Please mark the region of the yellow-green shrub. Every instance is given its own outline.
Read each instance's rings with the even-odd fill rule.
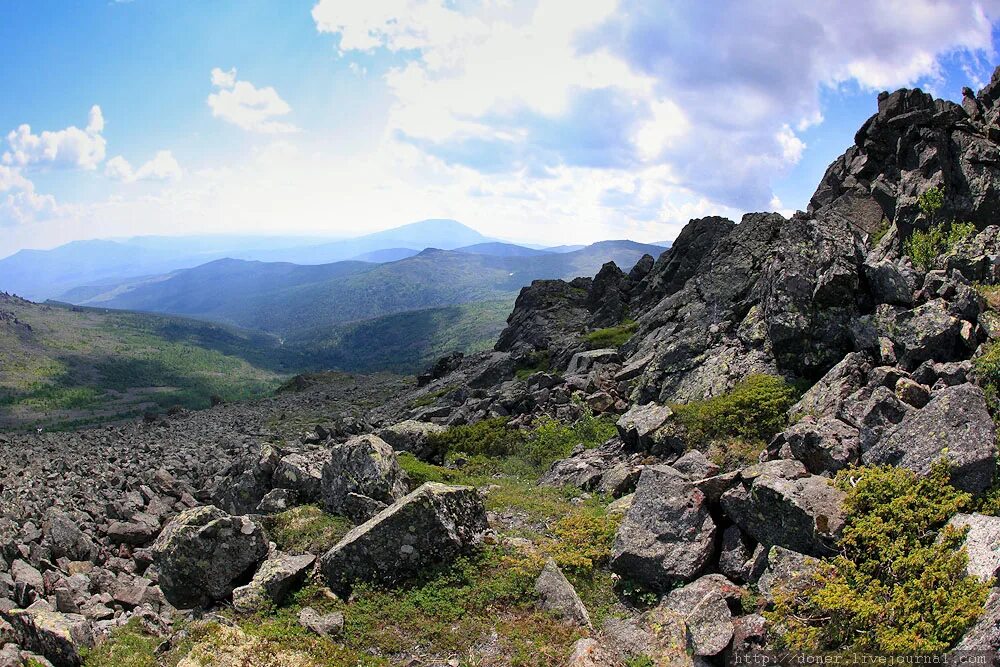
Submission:
[[[840,544],[841,554],[822,567],[814,583],[802,593],[778,595],[776,608],[767,614],[777,633],[778,645],[797,650],[856,650],[892,653],[938,652],[949,648],[981,614],[989,586],[966,574],[967,556],[961,546],[963,533],[944,527],[948,519],[971,500],[969,495],[952,488],[947,463],[940,463],[923,479],[906,469],[885,466],[840,471],[835,484],[847,493],[845,506],[847,517]]]

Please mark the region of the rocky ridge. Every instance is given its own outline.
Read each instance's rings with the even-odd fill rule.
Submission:
[[[767,621],[740,604],[751,587],[769,604],[836,552],[845,521],[844,492],[829,482],[837,471],[855,465],[892,464],[925,476],[942,455],[950,462],[956,487],[978,494],[991,487],[997,471],[993,407],[976,364],[1000,338],[997,316],[977,286],[1000,283],[1000,227],[995,227],[1000,164],[1000,68],[989,85],[958,105],[910,89],[879,95],[878,111],[857,133],[854,144],[828,169],[807,210],[788,219],[773,213],[750,213],[737,224],[721,218],[693,219],[663,256],[642,258],[628,273],[609,263],[593,278],[536,282],[522,291],[494,351],[470,356],[450,355],[420,377],[416,388],[394,387],[355,410],[289,439],[256,409],[230,405],[178,419],[74,433],[3,437],[0,443],[0,664],[19,664],[30,652],[56,664],[81,664],[81,651],[132,618],[164,637],[181,609],[278,604],[314,569],[333,593],[347,599],[357,584],[393,585],[498,540],[480,494],[470,487],[411,483],[399,464],[397,451],[440,464],[428,434],[496,417],[525,429],[542,415],[569,423],[589,413],[612,416],[618,435],[553,464],[539,482],[609,495],[623,516],[611,550],[609,569],[655,595],[655,604],[593,627],[586,607],[558,568],[547,564],[535,586],[542,606],[585,632],[566,659],[570,665],[615,665],[641,655],[658,664],[722,660],[736,652],[768,645]],[[807,387],[757,461],[724,469],[688,442],[672,405],[721,396],[759,374]],[[314,502],[359,524],[322,553],[299,556],[279,552],[260,527],[263,515]],[[928,230],[942,217],[971,222],[976,229],[923,267],[907,256],[905,241],[916,230]],[[972,513],[954,519],[969,529],[969,573],[984,579],[997,572],[994,518]],[[984,616],[959,644],[963,648],[998,649],[995,589]],[[335,638],[343,632],[344,619],[302,609],[303,625]],[[315,398],[329,390],[321,383],[294,397],[272,399],[271,412],[311,395],[321,411],[341,401]],[[920,196],[937,187],[945,194],[940,211],[922,210]]]

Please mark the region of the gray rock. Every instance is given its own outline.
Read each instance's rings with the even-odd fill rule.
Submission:
[[[320,636],[332,639],[337,639],[343,634],[344,622],[344,615],[340,612],[334,612],[327,614],[322,614],[310,607],[305,607],[300,612],[298,619],[301,625]]]
[[[90,622],[80,615],[64,614],[43,607],[33,607],[28,609],[10,611],[8,617],[17,638],[17,643],[24,649],[38,653],[57,665],[77,666],[82,664],[81,650],[94,646],[93,631]]]
[[[886,259],[875,263],[865,263],[864,268],[865,275],[869,282],[872,294],[878,303],[909,306],[913,304],[913,297],[917,284],[917,277],[910,267],[903,267]]]
[[[877,317],[881,327],[892,341],[899,356],[899,362],[904,368],[914,369],[926,360],[942,361],[952,361],[957,359],[966,348],[961,337],[962,321],[950,313],[948,303],[942,299],[935,299],[910,310],[887,307],[881,307],[877,312]]]
[[[97,548],[91,539],[79,528],[75,522],[66,515],[60,512],[52,512],[42,527],[54,558],[66,558],[76,561],[93,561],[97,555]]]
[[[693,449],[688,451],[670,465],[673,468],[687,477],[692,481],[696,481],[717,475],[720,471],[720,467],[708,460],[702,452]]]
[[[767,551],[766,560],[766,567],[757,582],[757,589],[766,600],[773,602],[776,594],[783,591],[793,593],[802,591],[813,582],[813,577],[821,563],[819,559],[778,546],[773,546]]]
[[[616,425],[620,436],[625,445],[632,450],[649,451],[657,452],[665,448],[669,449],[678,447],[682,444],[680,440],[672,437],[669,433],[660,432],[666,427],[674,412],[667,406],[649,403],[645,405],[636,405],[631,408],[618,420]]]
[[[152,547],[154,561],[159,571],[159,585],[166,599],[175,607],[188,608],[227,598],[239,582],[248,580],[259,564],[267,556],[268,546],[262,530],[251,520],[243,516],[232,516],[213,506],[207,506],[184,511],[165,527]]]
[[[744,582],[749,579],[752,562],[752,545],[737,525],[731,525],[723,532],[719,557],[719,571],[728,578],[738,582]]]
[[[725,582],[724,577],[704,577],[681,588],[672,591],[661,604],[664,608],[676,613],[682,618],[686,628],[688,645],[694,656],[714,656],[722,652],[729,644],[733,635],[732,615],[724,595],[726,585],[738,589],[729,582]]]
[[[406,475],[400,467],[393,449],[379,437],[372,435],[355,436],[346,442],[332,447],[329,461],[324,465],[322,479],[322,496],[325,509],[332,514],[344,514],[348,507],[349,495],[353,493],[388,505],[404,496],[407,490]]]
[[[229,471],[216,483],[210,494],[215,504],[223,510],[233,514],[244,514],[254,511],[261,500],[273,487],[273,474],[280,461],[278,451],[269,445],[263,445],[258,452],[250,452],[231,466]]]
[[[777,545],[805,553],[823,555],[831,553],[844,522],[843,502],[845,494],[833,486],[828,478],[809,474],[800,462],[780,460],[765,463],[745,469],[741,474],[742,483],[726,492],[721,499],[722,509],[744,532],[764,545]]]
[[[810,416],[818,419],[825,416],[835,416],[850,396],[866,385],[868,373],[873,368],[873,362],[865,353],[851,352],[825,374],[822,379],[805,392],[802,397],[789,411],[789,415],[794,418]]]
[[[294,489],[276,488],[268,492],[261,500],[256,509],[256,513],[265,515],[276,514],[289,510],[298,503],[298,494]]]
[[[280,606],[290,592],[299,587],[304,580],[308,570],[316,560],[315,556],[309,554],[298,556],[280,553],[263,561],[250,583],[233,590],[233,605],[236,610],[247,613],[265,609],[271,605]]]
[[[606,348],[579,352],[573,355],[566,369],[566,375],[584,375],[588,373],[597,366],[602,365],[619,363],[620,359],[618,354],[618,350],[613,348]]]
[[[759,614],[750,614],[734,619],[733,626],[734,630],[731,650],[734,654],[763,649],[767,644],[767,636],[766,619]]]
[[[987,600],[984,612],[972,627],[968,629],[961,639],[954,647],[953,651],[995,651],[1000,650],[1000,588],[992,588]]]
[[[354,528],[321,558],[321,569],[331,588],[339,594],[347,594],[356,581],[395,583],[411,577],[429,565],[449,561],[475,545],[488,527],[485,510],[481,499],[475,489],[426,483],[367,522]]]
[[[281,458],[275,470],[273,477],[273,483],[275,487],[291,489],[296,491],[301,501],[305,503],[317,503],[321,498],[323,465],[329,457],[328,451],[320,450],[288,454]]]
[[[656,590],[666,590],[676,583],[692,580],[706,567],[713,551],[716,528],[710,515],[705,496],[695,485],[674,469],[662,465],[648,467],[643,470],[630,507],[616,535],[610,566],[612,570]]]
[[[420,422],[413,420],[406,420],[377,431],[377,435],[396,451],[410,452],[419,459],[438,464],[443,462],[444,452],[432,445],[431,436],[444,432],[447,427],[427,422]]]
[[[573,587],[553,560],[549,558],[535,583],[535,590],[539,597],[539,606],[561,618],[585,627],[591,627],[591,621],[586,608]]]
[[[788,446],[793,457],[803,463],[809,472],[816,474],[832,473],[857,463],[860,457],[860,434],[858,429],[834,417],[822,417],[818,419],[807,416],[783,433],[783,440]]]
[[[945,453],[952,467],[952,483],[958,488],[975,493],[983,491],[991,486],[996,465],[995,428],[981,390],[970,384],[944,388],[934,393],[929,403],[922,409],[909,412],[899,424],[880,441],[862,455],[864,464],[890,464],[908,468],[920,474],[926,474]]]
[[[995,578],[1000,572],[1000,517],[977,514],[955,514],[947,524],[956,529],[968,528],[964,543],[968,556],[967,573],[984,581]]]
[[[156,537],[160,530],[160,522],[153,517],[147,514],[140,512],[134,515],[130,521],[115,521],[110,524],[105,532],[113,544],[125,544],[135,546],[143,546],[148,544]]]

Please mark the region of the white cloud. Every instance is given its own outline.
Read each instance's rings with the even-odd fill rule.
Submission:
[[[136,169],[121,155],[109,159],[105,166],[105,174],[113,179],[128,183],[133,183],[139,181],[176,181],[182,177],[182,169],[170,150],[162,150],[157,152],[153,158]]]
[[[82,130],[75,126],[56,131],[44,131],[39,135],[34,134],[29,124],[23,124],[7,135],[8,151],[3,152],[2,159],[3,164],[22,167],[37,165],[49,165],[62,168],[80,168],[92,171],[105,159],[106,142],[102,134],[104,127],[104,120],[100,107],[95,104],[90,111],[86,128]]]
[[[50,195],[43,195],[36,193],[34,184],[22,175],[19,169],[0,165],[0,227],[8,227],[46,219],[51,217],[59,210],[54,198]]]
[[[294,125],[273,119],[289,114],[293,109],[284,101],[273,87],[258,88],[246,81],[238,81],[236,69],[232,69],[227,72],[215,67],[210,74],[212,83],[218,90],[208,96],[207,102],[212,111],[213,116],[234,124],[245,130],[262,133],[289,133],[299,131]]]
[[[625,171],[633,176],[652,164],[669,166],[678,187],[723,206],[754,210],[768,207],[773,195],[770,183],[800,161],[806,147],[797,133],[823,122],[820,91],[847,83],[873,90],[933,82],[940,78],[942,56],[991,53],[991,17],[1000,14],[999,0],[947,3],[934,0],[843,0],[704,3],[622,0],[455,3],[444,0],[374,0],[360,4],[320,0],[311,11],[318,31],[333,34],[341,52],[391,51],[404,61],[384,74],[394,100],[386,136],[400,137],[447,162],[489,173],[531,171],[546,179],[548,170],[575,165]]]

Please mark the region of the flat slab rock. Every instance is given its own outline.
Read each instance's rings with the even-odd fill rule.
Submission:
[[[321,558],[321,570],[332,590],[343,596],[348,595],[354,583],[361,581],[397,583],[413,576],[429,565],[450,561],[477,543],[488,528],[486,512],[478,492],[474,488],[428,482],[351,531]]]
[[[14,630],[17,643],[23,648],[41,655],[56,665],[76,666],[82,664],[81,649],[92,647],[94,643],[94,636],[90,622],[82,616],[74,614],[64,614],[52,610],[45,605],[37,605],[27,609],[10,611],[6,616]]]

